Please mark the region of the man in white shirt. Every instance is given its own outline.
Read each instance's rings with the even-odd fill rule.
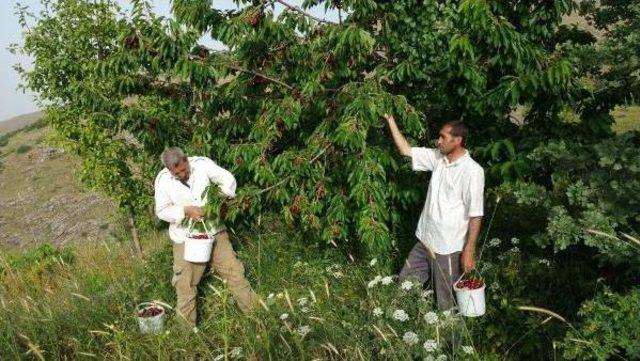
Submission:
[[[431,171],[432,173],[424,207],[419,220],[415,235],[418,241],[411,251],[399,275],[401,281],[413,277],[423,284],[429,282],[435,294],[439,309],[449,309],[454,306],[453,283],[465,272],[469,272],[474,269],[476,242],[480,232],[483,209],[484,175],[483,168],[471,158],[468,152],[464,147],[467,135],[467,127],[460,121],[447,122],[439,131],[438,149],[411,147],[398,128],[393,116],[385,115],[393,139],[401,154],[411,158],[413,169],[417,171]]]
[[[224,226],[208,231],[216,235],[211,260],[207,263],[192,263],[184,260],[184,242],[189,234],[188,229],[181,225],[186,216],[196,221],[204,217],[203,207],[206,203],[206,194],[202,200],[204,190],[212,183],[219,186],[221,193],[228,198],[235,197],[236,183],[234,176],[226,170],[220,167],[207,157],[187,157],[180,148],[167,148],[160,157],[165,167],[155,178],[155,213],[161,219],[170,223],[169,235],[173,243],[173,255],[174,259],[172,284],[176,289],[178,314],[195,326],[197,317],[196,308],[196,296],[197,286],[204,273],[207,266],[211,266],[226,282],[231,293],[236,300],[240,309],[246,313],[251,312],[257,303],[257,297],[245,277],[243,264],[238,260],[230,242],[228,234]]]

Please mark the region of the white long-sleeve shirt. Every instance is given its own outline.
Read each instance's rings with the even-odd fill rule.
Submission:
[[[206,204],[206,194],[203,195],[204,190],[212,183],[219,186],[221,193],[230,198],[235,197],[236,181],[231,173],[206,157],[189,157],[190,175],[186,185],[171,174],[167,168],[160,171],[155,180],[155,213],[161,219],[170,223],[169,230],[169,236],[174,243],[183,243],[189,234],[188,229],[180,224],[185,217],[184,206],[196,206],[201,207]],[[221,227],[217,229],[208,229],[212,233],[217,233],[225,228]]]
[[[422,148],[416,148],[411,149],[412,168],[417,171],[432,171],[432,174],[424,206],[416,231],[416,237],[427,247],[436,253],[445,255],[462,251],[466,240],[470,218],[483,216],[484,171],[482,167],[471,158],[467,152],[454,162],[449,162],[447,157],[436,149]]]

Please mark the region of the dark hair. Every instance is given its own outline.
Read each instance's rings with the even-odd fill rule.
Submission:
[[[468,135],[468,129],[462,120],[452,120],[454,121],[449,121],[445,123],[442,127],[450,127],[450,132],[452,136],[457,137],[461,137],[462,139],[461,144],[463,147],[466,146],[466,143]]]

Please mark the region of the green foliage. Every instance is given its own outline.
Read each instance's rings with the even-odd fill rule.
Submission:
[[[4,133],[0,134],[0,147],[3,147],[7,145],[11,136],[11,134],[9,133]]]
[[[75,256],[72,248],[57,248],[48,243],[46,243],[21,254],[7,258],[5,263],[2,268],[0,274],[4,275],[8,272],[35,272],[39,274],[52,271],[55,266],[62,265],[69,265],[74,263]]]
[[[640,325],[640,320],[637,316],[637,311],[640,306],[640,291],[636,288],[625,294],[615,294],[607,290],[593,299],[585,303],[579,313],[582,322],[578,328],[569,332],[565,338],[562,346],[564,350],[563,355],[568,360],[605,360],[617,357],[628,359],[637,359],[640,355],[640,339],[638,332]]]
[[[239,180],[238,200],[229,204],[228,221],[238,226],[269,210],[276,210],[290,222],[328,242],[339,242],[360,254],[383,255],[396,248],[396,235],[409,235],[414,225],[405,214],[419,206],[422,178],[400,163],[380,116],[388,112],[396,115],[404,132],[419,144],[426,142],[442,121],[463,116],[476,132],[471,144],[486,149],[496,167],[495,182],[521,178],[527,166],[511,138],[517,130],[506,118],[510,108],[526,102],[538,111],[549,110],[548,97],[557,97],[559,102],[572,92],[570,60],[545,48],[561,15],[571,10],[571,2],[561,1],[552,6],[542,5],[532,12],[526,3],[513,7],[480,2],[348,2],[349,14],[343,23],[317,22],[290,8],[275,16],[271,7],[248,5],[237,11],[220,12],[204,2],[176,1],[172,3],[176,20],[157,18],[143,1],[136,1],[129,17],[116,18],[116,5],[109,0],[91,4],[76,0],[65,0],[38,19],[22,50],[36,58],[37,70],[23,73],[27,86],[54,104],[47,113],[48,120],[84,160],[83,179],[92,186],[107,191],[125,211],[132,210],[142,224],[150,207],[151,180],[160,167],[155,158],[167,145],[180,145],[192,154],[205,154],[233,172]],[[214,53],[196,43],[205,32],[231,49]],[[67,24],[78,24],[71,31]]]
[[[29,152],[32,148],[32,146],[23,144],[16,148],[15,152],[18,154],[21,154]]]

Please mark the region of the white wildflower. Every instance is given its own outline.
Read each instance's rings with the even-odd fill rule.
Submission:
[[[310,312],[310,309],[307,307],[302,307],[301,310],[301,312],[306,313]]]
[[[462,351],[467,354],[473,354],[474,352],[474,348],[471,346],[462,346]]]
[[[269,304],[270,305],[275,303],[275,295],[274,293],[270,293],[267,297],[267,304]]]
[[[297,328],[296,332],[303,337],[307,335],[311,330],[311,327],[307,325],[303,326],[301,326]]]
[[[372,288],[376,286],[382,279],[383,278],[379,275],[372,280],[368,283],[368,288]]]
[[[393,277],[391,276],[386,276],[381,279],[381,283],[384,285],[388,285],[392,283],[393,281]]]
[[[411,290],[413,286],[413,282],[412,282],[408,280],[406,281],[405,281],[401,284],[400,288],[406,291],[407,291]]]
[[[446,361],[447,359],[447,355],[443,354],[439,355],[436,359],[436,361]]]
[[[444,317],[448,317],[451,316],[452,313],[451,310],[445,310],[444,312],[443,310],[443,315]]]
[[[428,289],[430,290],[425,290],[422,294],[423,298],[427,298],[433,295],[433,290],[432,290]]]
[[[519,239],[515,237],[511,238],[511,243],[514,245],[518,245],[519,243]]]
[[[419,338],[417,334],[411,331],[408,331],[404,333],[403,337],[403,341],[407,344],[411,346],[416,344],[419,342]]]
[[[233,358],[240,358],[242,355],[242,348],[240,347],[236,347],[232,349],[229,355]]]
[[[551,264],[550,260],[546,259],[539,259],[539,263],[547,266],[548,268]]]
[[[409,318],[408,314],[403,310],[402,309],[398,309],[393,312],[392,317],[396,320],[400,321],[401,322],[407,321]]]
[[[514,253],[518,253],[519,251],[519,247],[515,246],[509,250]]]
[[[491,247],[496,247],[500,245],[501,244],[501,240],[497,238],[494,238],[490,240],[489,245]]]
[[[289,315],[288,313],[285,313],[281,314],[279,318],[284,321],[284,320],[288,319]]]
[[[427,355],[429,356],[424,357],[423,361],[435,361],[435,358],[431,355]]]
[[[333,271],[332,275],[334,278],[339,279],[343,277],[345,275],[342,272],[338,271],[334,272]]]
[[[308,302],[308,298],[304,297],[300,298],[297,301],[300,306],[303,306],[307,304]]]
[[[374,307],[373,314],[375,317],[379,317],[379,316],[383,315],[383,312],[381,308],[380,307],[376,307],[375,309]]]
[[[434,312],[427,312],[429,313],[425,314],[424,319],[428,324],[435,324],[438,320],[438,315]]]
[[[435,351],[438,347],[437,341],[433,339],[429,339],[424,342],[423,347],[427,352],[431,352]]]
[[[225,355],[223,354],[217,356],[212,360],[215,361],[220,361],[225,359]]]
[[[369,262],[369,265],[373,267],[374,266],[377,264],[377,260],[378,259],[374,258]]]

